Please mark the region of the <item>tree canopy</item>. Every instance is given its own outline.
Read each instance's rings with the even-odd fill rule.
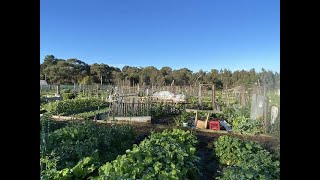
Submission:
[[[194,85],[197,83],[202,83],[215,84],[218,89],[240,86],[251,87],[257,83],[273,88],[280,88],[280,73],[268,70],[268,71],[262,68],[261,72],[256,72],[255,68],[248,71],[244,70],[237,70],[233,72],[228,69],[211,69],[210,73],[202,70],[194,72],[187,68],[183,68],[175,70],[168,66],[163,67],[159,69],[153,66],[141,67],[125,66],[121,69],[105,64],[101,64],[95,63],[90,65],[81,60],[74,58],[66,59],[68,60],[59,59],[52,55],[46,55],[43,62],[40,65],[40,79],[46,79],[49,84],[71,84],[75,83],[88,84],[94,83],[103,84],[114,84],[120,81],[125,80],[130,81],[130,84],[143,84],[148,86],[155,85],[162,86],[169,85],[174,81],[174,85]]]

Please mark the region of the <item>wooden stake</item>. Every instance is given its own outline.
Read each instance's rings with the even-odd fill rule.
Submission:
[[[205,129],[207,129],[208,120],[209,116],[210,113],[207,113],[205,124]]]
[[[215,107],[215,85],[212,85],[212,106],[213,112],[216,108]]]

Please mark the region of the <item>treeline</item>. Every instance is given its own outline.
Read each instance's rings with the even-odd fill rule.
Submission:
[[[126,80],[133,84],[156,85],[160,86],[173,84],[176,85],[192,85],[200,83],[214,83],[218,89],[226,88],[230,88],[241,85],[243,86],[250,87],[257,83],[268,86],[270,88],[280,88],[280,75],[279,73],[262,69],[261,72],[256,72],[254,68],[248,71],[242,70],[237,70],[233,72],[231,70],[225,69],[221,70],[213,69],[209,72],[205,72],[201,70],[197,72],[193,72],[187,68],[183,68],[175,70],[167,66],[159,69],[153,66],[143,67],[124,66],[122,69],[104,64],[99,64],[95,63],[90,65],[82,61],[75,58],[71,58],[66,60],[62,59],[59,59],[52,55],[47,55],[41,65],[40,63],[40,79],[44,79],[51,84],[72,84],[76,83],[83,84],[91,84],[95,83],[104,84],[116,84],[121,81]]]

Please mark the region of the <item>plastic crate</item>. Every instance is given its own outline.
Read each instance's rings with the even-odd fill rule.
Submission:
[[[210,121],[209,124],[209,129],[216,130],[220,130],[220,122],[218,121]]]

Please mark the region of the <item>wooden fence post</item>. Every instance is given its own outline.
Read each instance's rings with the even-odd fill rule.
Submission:
[[[214,111],[216,109],[215,106],[215,85],[212,85],[212,110]]]

